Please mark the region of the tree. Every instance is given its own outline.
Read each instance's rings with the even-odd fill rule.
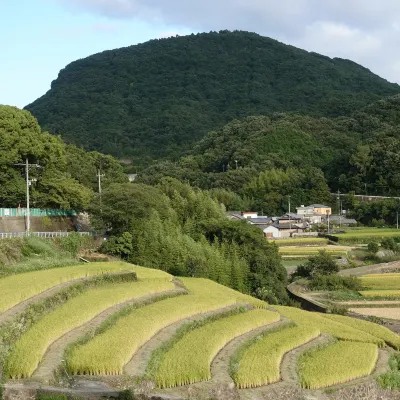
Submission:
[[[317,255],[309,257],[308,261],[306,263],[299,265],[295,273],[295,276],[303,277],[308,278],[313,278],[319,275],[325,276],[334,274],[340,271],[338,265],[329,253],[322,249]]]

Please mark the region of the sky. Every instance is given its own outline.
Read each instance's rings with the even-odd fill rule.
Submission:
[[[348,58],[361,64],[389,81],[400,83],[400,0],[169,0],[1,0],[0,17],[0,104],[14,105],[22,108],[47,92],[59,71],[71,62],[101,51],[142,43],[150,39],[208,31],[229,30],[245,30],[255,32],[310,51],[314,51],[332,57]]]

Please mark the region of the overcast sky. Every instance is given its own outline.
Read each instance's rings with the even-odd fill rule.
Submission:
[[[0,65],[0,104],[10,104],[23,107],[45,93],[50,87],[51,81],[56,78],[59,70],[72,61],[103,50],[127,46],[155,38],[194,32],[228,29],[248,30],[277,39],[285,43],[333,57],[350,58],[390,81],[400,83],[400,0],[213,0],[2,0],[0,39],[2,54]]]

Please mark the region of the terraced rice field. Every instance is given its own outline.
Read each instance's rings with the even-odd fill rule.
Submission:
[[[236,385],[240,388],[251,388],[266,385],[280,381],[280,366],[284,354],[293,349],[316,338],[321,334],[320,330],[314,327],[300,326],[290,326],[285,329],[270,333],[268,333],[244,348],[233,366],[232,376]]]
[[[329,247],[315,246],[317,247],[309,246],[290,246],[288,247],[279,247],[279,253],[283,256],[301,256],[316,255],[321,251],[325,251],[330,254],[338,256],[343,255],[351,250],[350,246],[349,248],[343,247],[345,246],[337,247],[333,246]]]
[[[226,384],[235,384],[244,397],[248,396],[246,391],[256,387],[267,392],[270,384],[287,379],[281,368],[290,360],[297,384],[311,388],[319,388],[337,384],[370,374],[375,365],[379,348],[388,347],[400,351],[400,337],[387,329],[369,322],[340,316],[306,312],[297,308],[274,306],[206,279],[196,278],[181,278],[177,281],[164,272],[119,262],[94,264],[22,274],[0,279],[0,289],[5,288],[0,301],[2,313],[27,298],[34,303],[36,295],[62,283],[88,276],[125,271],[135,271],[139,281],[123,282],[109,282],[89,288],[55,306],[28,325],[25,331],[13,338],[3,336],[7,329],[15,329],[15,320],[0,330],[0,362],[5,378],[36,378],[35,371],[42,366],[54,343],[63,343],[60,354],[64,352],[63,363],[70,377],[81,375],[97,375],[96,380],[103,380],[102,375],[122,375],[123,386],[129,383],[134,389],[141,376],[129,377],[125,366],[137,357],[155,337],[164,338],[159,342],[154,342],[146,360],[154,367],[150,375],[146,372],[146,364],[141,372],[146,379],[152,378],[156,387],[151,393],[160,394],[171,393],[182,398],[188,397],[188,386],[202,385],[205,380],[213,387],[214,362],[227,347],[232,349],[224,363]],[[174,324],[183,324],[188,317],[204,321],[180,331],[171,330],[169,336],[162,335]],[[63,342],[71,332],[83,332],[87,324],[93,329],[88,336],[71,336],[75,342]],[[336,342],[324,348],[315,348],[316,343],[325,336]],[[50,370],[57,370],[61,355],[55,364],[49,364]],[[210,313],[215,313],[211,319],[203,319]],[[146,303],[136,304],[144,298],[149,298]],[[311,350],[304,353],[304,343]],[[136,305],[122,309],[127,303]],[[376,280],[381,286],[383,277]],[[161,297],[167,290],[170,295]],[[98,325],[92,326],[93,321],[98,321]],[[187,294],[182,294],[183,286]],[[241,309],[235,313],[231,309]]]
[[[325,238],[321,238],[315,237],[317,238],[296,238],[284,239],[274,240],[274,243],[279,246],[322,246],[328,244],[329,240]]]
[[[172,279],[171,275],[159,270],[153,270],[121,262],[109,262],[105,263],[97,263],[81,265],[70,267],[57,268],[49,270],[44,270],[31,272],[15,275],[0,279],[0,312],[4,312],[19,303],[59,284],[75,280],[82,278],[110,273],[116,273],[126,271],[136,272],[139,279],[164,279],[168,281]]]
[[[221,319],[194,330],[188,333],[167,352],[161,361],[155,377],[157,385],[162,388],[190,384],[197,382],[211,379],[210,365],[213,359],[219,351],[231,340],[253,329],[278,321],[281,317],[278,313],[265,310],[253,310],[248,312]]]
[[[299,360],[299,373],[301,385],[305,388],[310,389],[317,389],[345,382],[371,374],[376,364],[378,356],[378,346],[368,343],[352,343],[339,341],[329,346],[305,353]]]
[[[372,316],[380,318],[400,320],[400,308],[395,306],[396,301],[390,299],[400,299],[400,273],[386,273],[384,274],[375,274],[365,275],[360,278],[363,286],[365,290],[358,292],[366,299],[371,299],[370,301],[362,300],[357,302],[353,302],[351,311],[360,315],[368,316]],[[378,299],[374,305],[373,299]],[[386,302],[387,307],[384,307]]]

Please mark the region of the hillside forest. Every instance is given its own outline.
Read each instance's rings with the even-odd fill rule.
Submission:
[[[400,160],[398,156],[400,141],[400,88],[378,77],[365,68],[346,60],[332,59],[300,50],[254,34],[226,31],[149,42],[142,45],[101,53],[73,63],[62,70],[48,93],[26,108],[33,113],[6,106],[0,106],[0,202],[6,207],[24,203],[24,170],[14,165],[27,159],[42,166],[31,170],[32,176],[38,180],[31,188],[33,205],[39,207],[69,208],[90,213],[95,230],[110,236],[102,250],[138,264],[162,269],[175,275],[206,277],[274,303],[288,301],[285,290],[286,275],[275,245],[265,240],[262,231],[243,222],[229,221],[225,210],[253,210],[265,215],[280,215],[288,210],[289,197],[293,208],[302,204],[326,203],[338,210],[334,192],[347,193],[342,206],[364,224],[394,224],[400,204],[396,198],[370,204],[356,202],[352,194],[400,196]],[[97,194],[97,170],[104,172],[102,197]],[[126,173],[134,171],[140,170],[135,184],[128,183]],[[129,163],[124,166],[113,155]]]
[[[31,176],[38,180],[31,187],[32,202],[35,207],[74,209],[78,211],[88,211],[91,215],[93,227],[99,233],[107,232],[110,236],[102,250],[137,264],[161,269],[179,276],[206,277],[246,293],[251,293],[274,303],[289,301],[285,290],[286,275],[275,245],[266,242],[261,231],[242,222],[229,221],[226,217],[224,206],[212,197],[209,192],[194,188],[175,179],[165,178],[155,186],[127,183],[128,179],[120,163],[112,157],[95,152],[87,152],[72,145],[66,145],[60,138],[41,130],[36,120],[29,112],[8,106],[0,106],[0,202],[5,207],[25,206],[25,184],[23,168],[14,165],[28,160],[32,164],[40,164],[40,168],[32,167]],[[96,175],[98,167],[105,175],[102,183],[103,189],[101,199],[97,192]]]

